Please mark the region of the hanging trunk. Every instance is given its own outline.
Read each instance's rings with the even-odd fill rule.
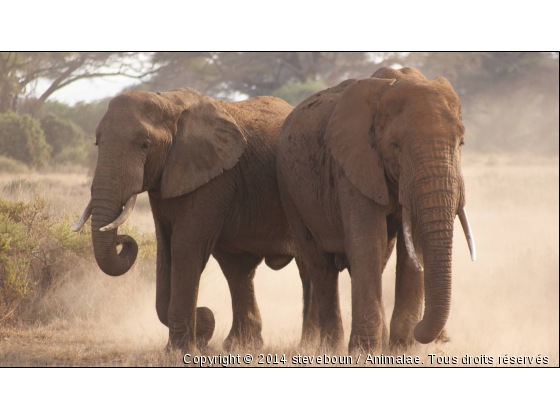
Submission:
[[[453,147],[441,141],[424,141],[418,143],[405,158],[408,170],[401,175],[400,194],[401,204],[410,206],[413,230],[422,249],[424,269],[425,308],[423,318],[414,329],[414,336],[417,341],[425,344],[434,341],[445,327],[450,311],[452,279],[452,251],[454,219],[464,196],[464,188],[460,171],[460,156]]]
[[[424,344],[434,341],[443,329],[449,316],[451,302],[452,270],[452,250],[454,209],[441,208],[427,210],[419,221],[421,235],[420,239],[423,250],[425,298],[425,308],[423,320],[416,326],[414,334],[416,340]]]

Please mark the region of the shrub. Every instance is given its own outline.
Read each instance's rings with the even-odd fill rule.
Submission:
[[[52,155],[56,156],[65,150],[79,148],[84,141],[84,135],[81,129],[76,125],[70,121],[59,118],[54,115],[48,115],[40,120],[42,129],[45,135],[46,142],[52,147]]]
[[[49,160],[51,151],[51,146],[46,143],[44,134],[39,121],[27,115],[20,116],[12,112],[8,112],[0,115],[0,155],[4,155],[18,160],[33,167],[42,167]]]
[[[16,173],[18,174],[28,172],[29,168],[23,163],[19,161],[9,157],[0,155],[0,173]]]
[[[57,155],[53,158],[53,162],[57,164],[84,164],[87,160],[87,151],[82,147],[76,147],[64,149]]]
[[[74,233],[70,230],[71,224],[68,214],[59,219],[48,212],[48,204],[44,199],[36,198],[29,203],[0,200],[0,320],[14,313],[20,302],[28,298],[37,291],[48,287],[52,280],[68,269],[76,259],[92,258],[91,247],[91,234],[89,228],[84,228],[80,233]]]
[[[112,98],[105,98],[103,99],[87,103],[83,102],[79,102],[72,106],[56,101],[49,101],[45,103],[44,110],[48,113],[56,116],[62,119],[70,121],[80,127],[87,137],[94,137],[96,128],[99,122],[107,110],[108,104]]]
[[[309,96],[328,87],[324,81],[316,81],[312,80],[304,83],[300,81],[291,80],[291,81],[287,83],[278,89],[271,93],[272,96],[276,96],[282,99],[294,106],[296,106]]]
[[[79,276],[84,267],[91,267],[95,264],[91,238],[91,225],[89,221],[78,233],[70,231],[79,215],[54,214],[49,210],[50,206],[44,199],[36,197],[33,201],[26,203],[21,201],[13,202],[0,199],[0,323],[17,314],[20,318],[40,307],[37,303],[41,302],[48,292]],[[139,252],[136,264],[143,270],[152,270],[157,249],[155,234],[151,233],[140,234],[137,229],[125,224],[119,233],[132,235],[138,240]]]

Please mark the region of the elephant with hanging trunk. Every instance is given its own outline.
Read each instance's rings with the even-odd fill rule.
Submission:
[[[228,282],[232,298],[233,325],[224,345],[230,349],[234,344],[259,346],[261,342],[261,318],[254,293],[253,278],[257,267],[263,259],[272,269],[280,269],[289,263],[295,255],[295,246],[281,205],[276,178],[276,148],[282,123],[293,107],[274,97],[261,97],[234,103],[218,101],[187,88],[164,93],[134,92],[120,95],[112,100],[96,131],[99,155],[91,190],[91,200],[75,229],[80,229],[91,214],[93,245],[96,261],[103,272],[112,276],[119,276],[127,272],[134,263],[139,248],[131,236],[117,235],[117,229],[131,214],[138,194],[148,191],[157,237],[157,264],[156,311],[161,322],[169,327],[169,347],[187,350],[205,344],[214,332],[214,316],[208,308],[196,308],[200,276],[211,254],[216,258]],[[316,330],[316,318],[308,314],[303,325],[304,332]],[[299,264],[305,289],[305,269]]]
[[[414,68],[395,69],[381,68],[369,79],[347,81],[313,95],[297,106],[284,123],[279,142],[277,163],[279,187],[283,205],[304,264],[310,277],[318,308],[320,336],[323,345],[337,347],[343,338],[337,282],[338,272],[348,267],[351,278],[352,306],[352,328],[348,351],[364,348],[380,352],[386,343],[399,346],[433,342],[442,332],[450,313],[452,273],[451,265],[454,218],[458,215],[467,238],[473,261],[475,257],[474,243],[465,211],[465,190],[460,164],[464,132],[459,98],[448,81],[440,77],[430,81]],[[395,305],[388,334],[383,310],[381,280],[382,273],[396,243],[397,254]],[[425,312],[421,317],[425,295]]]

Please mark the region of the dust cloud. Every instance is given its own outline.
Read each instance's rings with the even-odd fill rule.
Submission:
[[[533,156],[472,154],[462,156],[467,195],[467,207],[477,247],[477,262],[471,262],[460,224],[456,223],[453,257],[453,289],[451,313],[446,326],[451,342],[416,346],[406,352],[426,358],[429,353],[452,356],[457,355],[528,356],[547,355],[551,365],[558,366],[559,326],[559,158],[538,158]],[[39,312],[40,322],[32,326],[21,326],[3,333],[5,337],[0,346],[0,365],[181,365],[181,359],[162,352],[167,340],[167,330],[158,320],[155,309],[155,260],[148,263],[136,264],[127,275],[116,278],[107,277],[93,264],[81,271],[79,276],[64,279],[43,298]],[[256,270],[255,287],[263,322],[264,352],[298,354],[302,314],[302,288],[295,263],[275,273],[263,264]],[[229,332],[232,320],[231,301],[228,286],[217,263],[211,258],[201,280],[198,306],[211,307],[216,319],[216,330],[207,354],[224,353],[220,345]],[[55,181],[46,177],[38,181],[53,186],[41,190],[57,198],[55,204],[66,211],[80,212],[87,201],[89,184],[85,177],[70,175],[56,175]],[[340,297],[346,341],[349,337],[351,320],[350,279],[346,271],[340,274]],[[394,253],[383,276],[383,297],[388,324],[394,304],[395,258]],[[146,197],[140,197],[138,207],[128,221],[142,232],[153,232],[153,221]],[[9,199],[27,199],[26,192]],[[10,180],[2,177],[0,183],[5,184]]]

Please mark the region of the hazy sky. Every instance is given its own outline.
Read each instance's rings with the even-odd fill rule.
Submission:
[[[70,104],[74,104],[80,101],[88,102],[110,96],[114,96],[125,87],[138,82],[138,79],[129,78],[122,76],[114,76],[110,77],[90,79],[85,79],[79,80],[55,92],[49,99],[56,100]],[[40,82],[37,88],[37,93],[40,94],[48,87],[48,82]]]

